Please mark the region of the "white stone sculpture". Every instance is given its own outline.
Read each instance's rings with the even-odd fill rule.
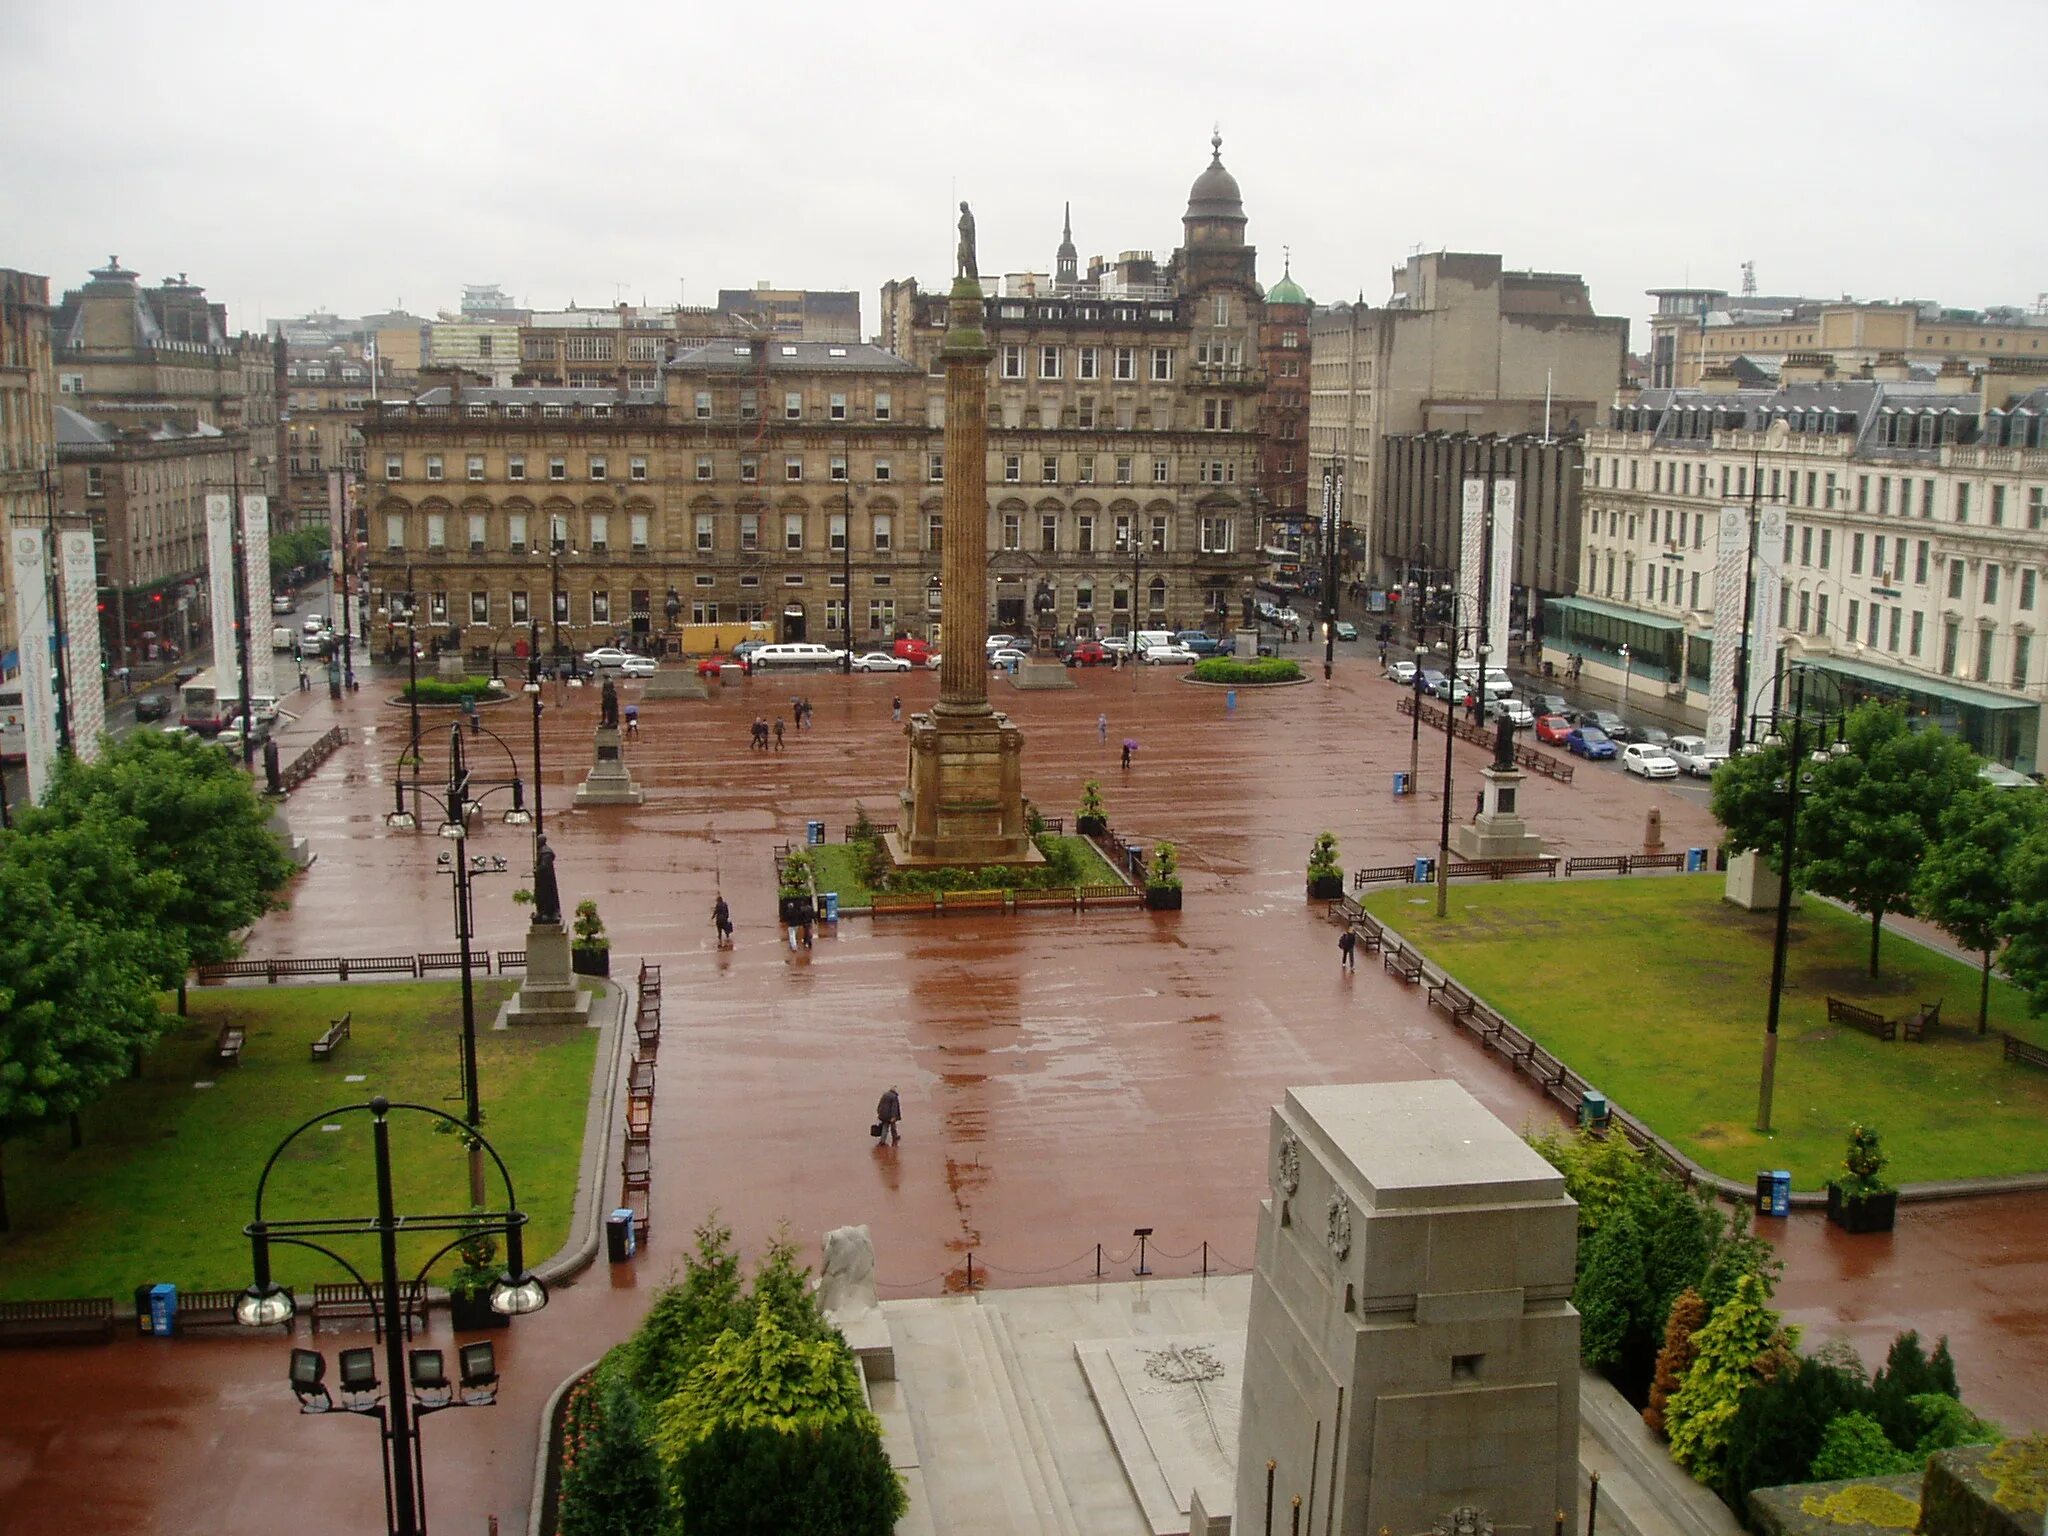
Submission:
[[[836,1319],[873,1311],[878,1307],[874,1276],[874,1255],[870,1233],[866,1224],[837,1228],[824,1235],[822,1271],[817,1286],[817,1300],[822,1311]]]

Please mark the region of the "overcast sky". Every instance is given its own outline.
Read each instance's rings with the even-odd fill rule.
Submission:
[[[1386,298],[1389,269],[1415,247],[1500,252],[1510,266],[1583,272],[1599,311],[1632,317],[1632,347],[1646,346],[1644,288],[1693,284],[1739,289],[1739,262],[1754,259],[1762,292],[2032,305],[2048,281],[2038,153],[2048,112],[2016,58],[2038,45],[2039,0],[1984,0],[1953,16],[1920,0],[1684,7],[1582,3],[996,6],[754,4],[292,3],[0,0],[0,261],[74,287],[112,252],[151,282],[182,270],[228,306],[236,329],[309,310],[454,309],[464,282],[499,282],[520,304],[713,302],[720,286],[856,288],[871,333],[884,279],[950,276],[954,198],[974,203],[983,271],[1049,270],[1067,198],[1081,255],[1170,250],[1217,122],[1268,286],[1280,276],[1283,245],[1312,298]]]

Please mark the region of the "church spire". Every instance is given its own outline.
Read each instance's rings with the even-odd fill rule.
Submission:
[[[1071,202],[1064,204],[1062,240],[1057,248],[1055,278],[1056,285],[1071,285],[1078,282],[1078,261],[1071,228]]]

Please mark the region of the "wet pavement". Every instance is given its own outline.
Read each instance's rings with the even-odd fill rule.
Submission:
[[[833,1225],[870,1224],[883,1296],[929,1295],[962,1283],[970,1250],[977,1282],[1010,1287],[1092,1277],[1128,1278],[1133,1227],[1154,1227],[1149,1260],[1162,1276],[1239,1268],[1250,1258],[1269,1107],[1290,1084],[1453,1075],[1512,1125],[1553,1111],[1376,967],[1340,974],[1333,931],[1304,900],[1302,866],[1317,831],[1335,831],[1346,867],[1409,860],[1437,843],[1444,742],[1422,734],[1422,793],[1397,801],[1389,781],[1410,764],[1410,725],[1364,644],[1341,648],[1335,683],[1227,694],[1183,683],[1177,670],[1081,671],[1075,690],[1023,693],[992,679],[991,699],[1026,731],[1025,785],[1047,815],[1071,815],[1084,777],[1099,777],[1114,826],[1128,838],[1175,840],[1188,895],[1184,912],[846,921],[794,956],[776,928],[770,850],[820,817],[835,840],[856,808],[893,820],[905,749],[889,701],[917,710],[936,698],[937,674],[762,677],[698,700],[642,703],[640,736],[625,749],[645,806],[572,811],[598,709],[594,688],[547,694],[545,807],[565,901],[598,900],[623,980],[641,957],[663,965],[665,1034],[654,1125],[653,1246],[630,1267],[597,1266],[498,1340],[505,1387],[498,1408],[441,1414],[425,1424],[429,1504],[441,1529],[523,1528],[541,1407],[557,1382],[629,1332],[698,1220],[715,1208],[751,1253],[784,1225],[809,1255]],[[284,1384],[285,1348],[276,1336],[0,1353],[0,1528],[11,1534],[72,1531],[89,1486],[102,1528],[137,1531],[375,1529],[380,1505],[371,1424],[299,1420]],[[1908,1207],[1894,1235],[1848,1239],[1810,1215],[1782,1224],[1783,1304],[1813,1344],[1841,1334],[1873,1356],[1900,1326],[1949,1334],[1971,1404],[2012,1427],[2048,1427],[2048,1196]],[[335,707],[317,690],[282,739],[285,759],[339,717],[352,739],[290,802],[291,822],[319,860],[251,941],[251,954],[355,955],[454,948],[448,891],[433,871],[440,839],[383,827],[408,720],[385,676]],[[1583,766],[1574,785],[1524,780],[1523,812],[1560,854],[1639,849],[1647,811],[1659,807],[1669,848],[1713,842],[1701,798]],[[477,883],[479,943],[495,950],[519,943],[530,845],[525,829],[482,827],[472,848],[505,855],[511,871]],[[748,750],[753,715],[788,718],[792,694],[811,698],[817,723],[775,754]],[[527,772],[531,715],[517,695],[482,714]],[[876,1096],[893,1084],[905,1103],[902,1146],[879,1150],[866,1136]],[[1468,816],[1484,752],[1457,742],[1452,814]],[[734,950],[714,950],[708,908],[722,889],[738,927]],[[508,755],[473,737],[471,766],[494,775]],[[434,731],[423,778],[433,786],[446,747]],[[1124,737],[1141,742],[1131,771],[1117,768]]]

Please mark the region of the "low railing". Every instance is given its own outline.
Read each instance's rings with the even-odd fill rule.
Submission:
[[[343,728],[337,726],[330,729],[298,755],[280,774],[280,785],[283,792],[289,794],[311,777],[318,769],[347,740]]]
[[[1516,765],[1563,783],[1573,782],[1575,765],[1517,742],[1513,745]],[[1432,729],[1442,729],[1446,713],[1427,704],[1419,705],[1412,691],[1404,693],[1397,703],[1397,709],[1404,716],[1415,718],[1419,707],[1422,723]],[[1491,750],[1495,744],[1495,729],[1477,723],[1452,719],[1452,733],[1470,744]]]

